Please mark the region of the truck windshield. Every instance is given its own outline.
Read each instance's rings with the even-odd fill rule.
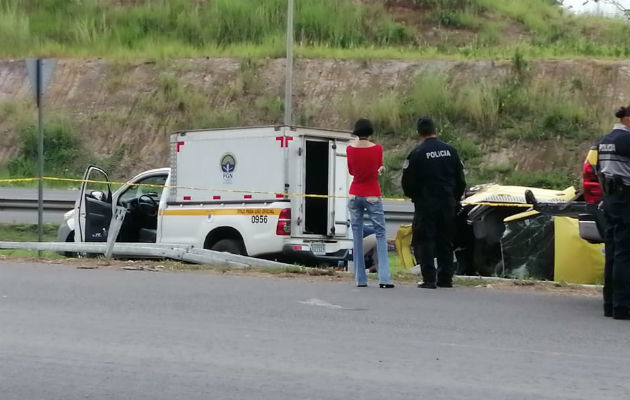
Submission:
[[[156,176],[151,176],[139,180],[133,185],[129,187],[123,192],[119,198],[119,202],[127,202],[130,200],[136,199],[143,195],[148,195],[156,199],[156,202],[160,198],[167,176],[165,175],[160,175]]]

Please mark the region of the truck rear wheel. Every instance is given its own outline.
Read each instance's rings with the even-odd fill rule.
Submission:
[[[210,250],[222,252],[227,252],[232,254],[243,255],[244,253],[241,245],[238,240],[232,239],[223,239],[218,241],[211,246]]]

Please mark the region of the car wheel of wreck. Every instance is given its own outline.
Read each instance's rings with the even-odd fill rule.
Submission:
[[[237,240],[233,239],[221,239],[211,246],[210,250],[221,252],[227,252],[232,254],[243,255],[244,253],[241,245]]]

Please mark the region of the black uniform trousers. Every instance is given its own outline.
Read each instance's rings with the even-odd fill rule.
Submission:
[[[604,287],[603,291],[605,312],[609,313],[613,310],[627,313],[630,309],[630,187],[620,185],[604,194],[604,211],[607,224],[605,242],[605,254]]]
[[[412,229],[412,246],[416,260],[420,264],[424,282],[435,283],[437,274],[437,283],[451,283],[454,271],[453,264],[453,243],[455,228],[456,201],[452,196],[442,198],[422,198],[414,199],[414,219]],[[437,257],[437,272],[433,259]]]

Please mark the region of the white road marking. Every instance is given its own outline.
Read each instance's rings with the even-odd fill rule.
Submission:
[[[298,302],[302,304],[309,305],[323,307],[331,309],[344,309],[346,308],[339,305],[335,305],[319,299],[313,298],[310,299],[305,301],[300,301]]]

